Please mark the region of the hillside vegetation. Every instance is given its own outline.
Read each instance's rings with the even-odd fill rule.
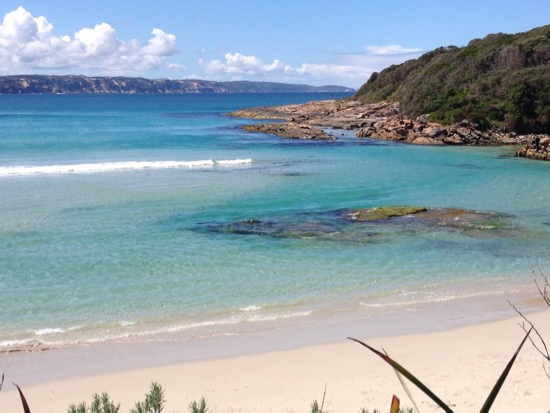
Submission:
[[[364,103],[370,103],[383,100],[399,102],[401,114],[413,117],[423,114],[431,114],[430,120],[446,124],[467,120],[478,123],[481,130],[496,127],[521,133],[550,133],[550,24],[519,34],[492,34],[482,39],[474,39],[465,47],[448,46],[439,48],[425,54],[415,60],[411,60],[399,65],[394,65],[372,76],[356,93],[355,98]]]

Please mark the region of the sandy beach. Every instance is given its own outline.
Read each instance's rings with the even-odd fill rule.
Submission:
[[[342,338],[339,342],[286,350],[169,364],[164,363],[159,359],[149,358],[150,367],[142,357],[155,346],[144,347],[126,360],[117,356],[116,351],[105,347],[12,354],[5,354],[0,358],[6,378],[0,398],[0,412],[22,412],[13,381],[22,387],[33,413],[64,412],[71,403],[90,402],[93,394],[107,391],[112,398],[121,404],[121,412],[128,412],[137,400],[143,399],[153,380],[159,382],[165,390],[165,412],[186,412],[190,402],[205,397],[210,412],[297,412],[310,411],[310,405],[316,399],[321,402],[326,385],[325,412],[357,412],[362,408],[388,410],[392,394],[399,395],[403,407],[412,406],[394,373],[384,362],[358,344]],[[462,327],[446,331],[367,339],[367,343],[379,349],[383,347],[387,352],[416,375],[457,412],[470,412],[479,410],[501,372],[524,336],[522,329],[518,326],[519,317]],[[492,409],[496,412],[547,412],[550,408],[550,380],[544,372],[542,358],[529,342],[525,344]],[[544,337],[550,337],[550,310],[545,310],[529,315]],[[420,411],[439,411],[435,404],[411,385],[411,390]],[[33,381],[17,376],[17,367],[22,364],[34,364],[40,383],[26,384]],[[67,362],[65,378],[47,381],[48,373],[64,363],[60,358]],[[87,370],[79,370],[80,365],[88,365]],[[127,354],[119,348],[119,355]]]

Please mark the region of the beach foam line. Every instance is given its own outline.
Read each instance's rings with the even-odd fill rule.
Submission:
[[[186,161],[136,161],[114,162],[64,165],[24,166],[14,166],[0,167],[0,176],[21,176],[43,174],[82,174],[106,172],[150,169],[154,170],[163,169],[192,168],[210,168],[216,166],[232,166],[243,165],[252,163],[252,159],[236,159],[222,160],[206,159],[208,160]]]
[[[136,322],[124,321],[118,321],[106,328],[98,328],[98,325],[68,328],[47,328],[30,331],[32,336],[0,340],[0,354],[21,351],[38,351],[48,349],[95,344],[121,342],[159,340],[174,335],[183,334],[192,338],[225,335],[238,335],[247,333],[251,330],[245,325],[267,323],[311,316],[312,310],[257,314],[263,307],[256,307],[248,309],[242,309],[225,317],[176,323],[170,323],[160,326],[156,324],[140,325]]]

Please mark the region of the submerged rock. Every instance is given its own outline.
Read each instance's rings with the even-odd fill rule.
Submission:
[[[388,206],[386,207],[378,207],[367,209],[359,209],[353,210],[347,213],[347,218],[351,220],[362,221],[373,221],[414,214],[428,210],[424,207],[406,206]]]
[[[471,236],[480,236],[505,235],[511,228],[507,215],[491,212],[483,212],[453,208],[432,209],[420,206],[386,206],[364,209],[349,209],[334,211],[302,214],[262,220],[256,219],[242,220],[229,223],[206,223],[205,227],[211,232],[230,234],[266,236],[277,238],[290,238],[328,240],[344,242],[363,243],[382,242],[398,236],[409,236],[430,231],[447,230],[464,232]]]
[[[426,227],[435,226],[469,230],[500,230],[508,227],[507,219],[504,215],[493,212],[483,212],[454,208],[438,208],[429,209],[424,207],[408,206],[392,206],[388,207],[381,207],[366,209],[353,210],[347,214],[348,219],[365,222],[370,221],[388,220],[390,223],[401,224],[412,224]]]
[[[248,235],[269,236],[275,238],[311,239],[367,242],[377,235],[366,229],[359,234],[355,233],[351,236],[339,220],[327,219],[327,215],[320,215],[314,218],[309,215],[306,217],[300,215],[293,218],[282,219],[278,220],[259,220],[255,219],[238,221],[230,223],[217,224],[215,223],[208,224],[208,230],[214,232],[230,234]]]

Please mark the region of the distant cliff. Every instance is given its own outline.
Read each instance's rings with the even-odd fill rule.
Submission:
[[[136,78],[128,77],[90,77],[78,75],[55,76],[51,75],[15,75],[11,76],[0,76],[0,94],[27,94],[31,93],[60,94],[162,94],[215,93],[306,93],[327,92],[331,93],[348,92],[354,92],[353,89],[334,85],[315,87],[316,86],[266,82],[237,81],[231,82],[220,82],[188,79],[182,80]]]
[[[414,118],[422,114],[431,114],[430,121],[451,124],[465,119],[478,124],[483,130],[496,127],[521,133],[550,133],[550,24],[524,33],[512,34],[491,34],[482,39],[474,39],[465,47],[452,46],[439,48],[427,53],[415,60],[392,66],[371,76],[370,80],[359,89],[355,98],[362,102],[369,103],[383,100],[399,102],[401,114]]]

